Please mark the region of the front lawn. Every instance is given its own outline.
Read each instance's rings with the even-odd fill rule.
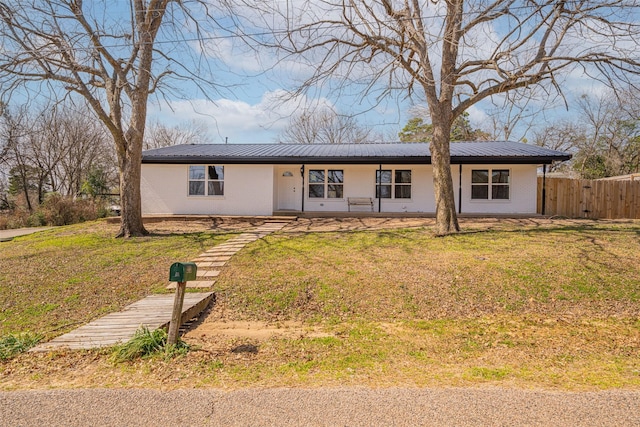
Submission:
[[[138,386],[160,388],[193,387],[310,387],[343,385],[384,386],[460,386],[479,385],[576,390],[640,388],[640,221],[463,220],[464,233],[443,238],[434,237],[429,219],[411,226],[384,224],[377,230],[363,225],[365,221],[343,219],[335,223],[303,220],[247,246],[224,267],[215,285],[217,304],[184,338],[193,350],[178,359],[153,358],[113,365],[105,351],[24,354],[1,364],[2,388]],[[13,247],[41,263],[29,270],[36,276],[41,268],[56,272],[9,292],[2,288],[3,306],[14,311],[1,322],[4,333],[30,332],[51,335],[145,294],[163,290],[167,267],[174,259],[187,259],[230,236],[211,232],[160,235],[122,242],[79,225],[10,242]],[[85,267],[72,275],[70,268],[52,268],[62,258],[65,266],[99,263],[101,268]],[[73,318],[69,314],[76,298],[89,306]],[[1,249],[0,260],[11,259],[14,267],[20,256]],[[147,265],[148,275],[136,281],[141,264]],[[231,335],[221,329],[236,322],[240,325]],[[115,278],[126,277],[125,283],[138,283],[131,289]],[[67,234],[72,244],[55,243]],[[267,335],[268,327],[279,332]]]
[[[60,227],[0,243],[0,337],[12,333],[33,332],[51,338],[109,312],[115,311],[151,293],[164,292],[168,283],[169,267],[174,261],[188,261],[204,250],[224,241],[233,235],[226,232],[218,233],[194,222],[192,233],[187,225],[180,234],[150,226],[151,235],[145,238],[131,239],[114,239],[118,226],[99,221],[70,226]]]

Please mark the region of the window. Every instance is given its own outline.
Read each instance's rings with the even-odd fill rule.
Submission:
[[[188,194],[191,196],[220,196],[224,195],[224,166],[220,166],[210,165],[206,166],[202,165],[196,166],[189,166],[189,185]]]
[[[492,170],[472,170],[472,185],[471,198],[481,200],[508,200],[510,196],[510,171],[506,169],[494,169]]]
[[[343,198],[344,176],[343,170],[325,170],[311,169],[309,172],[309,198]]]
[[[376,170],[376,198],[411,199],[411,170]]]

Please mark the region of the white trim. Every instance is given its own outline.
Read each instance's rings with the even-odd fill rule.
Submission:
[[[308,168],[306,172],[305,189],[305,195],[309,200],[320,201],[325,201],[329,202],[334,201],[346,201],[345,192],[345,181],[346,181],[344,168],[330,167],[312,167],[314,166]],[[323,197],[313,197],[310,195],[309,188],[313,185],[318,186],[323,185]],[[329,193],[329,187],[330,185],[342,187],[342,197],[327,197]],[[340,171],[342,174],[342,183],[329,182],[329,171]],[[324,183],[313,181],[312,183],[310,177],[311,171],[322,171],[324,176]]]
[[[378,195],[378,187],[387,186],[391,187],[390,190],[390,197],[374,197],[376,200],[380,199],[384,201],[392,202],[399,201],[411,201],[413,197],[413,169],[409,168],[393,168],[383,167],[382,169],[378,168],[376,171],[375,175],[374,192],[376,196]],[[410,187],[411,197],[407,198],[400,198],[396,197],[396,186],[405,186]],[[408,183],[397,183],[395,172],[397,171],[409,171],[411,181]],[[390,171],[391,175],[391,182],[382,182],[378,183],[378,174],[382,171]],[[382,176],[380,176],[380,180],[382,180]]]
[[[507,202],[511,202],[512,190],[512,172],[510,168],[500,167],[492,167],[480,168],[479,166],[471,168],[471,179],[470,186],[471,202],[490,202],[494,203]],[[492,192],[494,186],[507,186],[509,193],[509,198],[499,198],[495,199],[492,197],[493,191]],[[493,175],[493,171],[508,171],[508,183],[493,183],[492,179]],[[487,170],[487,175],[488,183],[473,183],[473,171],[484,171]],[[487,186],[487,198],[473,198],[473,186]]]

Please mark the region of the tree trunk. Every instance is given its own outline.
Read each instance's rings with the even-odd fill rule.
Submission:
[[[438,113],[432,111],[433,133],[433,137],[430,146],[436,208],[436,235],[442,236],[458,232],[460,231],[456,212],[454,187],[451,173],[450,156],[450,137],[451,123],[446,114]]]
[[[44,187],[43,178],[39,176],[38,181],[37,191],[38,195],[38,204],[39,206],[43,204],[44,200]]]
[[[148,235],[148,231],[144,227],[142,219],[141,206],[141,192],[140,188],[141,178],[142,141],[128,141],[124,144],[125,150],[119,150],[120,188],[121,220],[121,225],[117,237],[137,237]]]
[[[28,185],[24,179],[23,187],[23,191],[25,198],[25,202],[26,202],[29,213],[33,213],[33,209],[31,201],[29,194],[29,190]]]
[[[127,95],[131,100],[131,114],[128,128],[124,133],[121,140],[115,140],[119,155],[120,167],[121,225],[118,237],[137,237],[149,234],[143,225],[141,209],[141,166],[142,150],[147,114],[147,103],[150,89],[155,37],[162,21],[167,5],[167,0],[159,2],[152,2],[148,5],[151,11],[139,6],[142,2],[136,7],[137,20],[136,31],[140,38],[140,45],[138,71],[135,84],[129,91]],[[122,105],[120,97],[121,90],[116,79],[112,95],[110,99],[111,115],[113,123],[122,123]],[[122,131],[118,125],[116,131]]]
[[[22,186],[23,192],[29,213],[33,213],[33,208],[30,197],[29,192],[29,185],[27,172],[25,170],[26,167],[21,164],[19,173],[22,181]]]

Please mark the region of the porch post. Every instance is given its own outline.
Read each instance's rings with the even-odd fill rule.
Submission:
[[[302,179],[301,200],[301,212],[304,212],[304,208],[305,190],[305,176],[304,178],[305,172],[305,165],[303,164],[300,169]]]
[[[379,193],[379,188],[381,189],[382,168],[382,164],[379,164],[379,167],[378,176],[376,180],[376,184],[375,193]],[[378,212],[381,213],[381,194],[375,194],[378,198]]]
[[[545,215],[546,207],[546,164],[543,164],[543,183],[542,190],[541,211],[541,215]]]
[[[462,164],[459,164],[459,204],[458,202],[459,207],[458,214],[462,213]]]

